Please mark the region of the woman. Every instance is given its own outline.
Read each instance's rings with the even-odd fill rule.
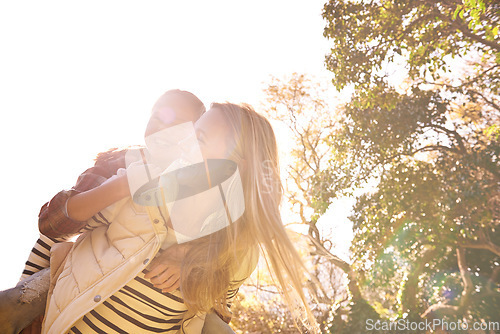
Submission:
[[[146,267],[161,247],[176,242],[165,207],[140,207],[125,196],[128,170],[120,173],[101,188],[94,191],[105,191],[117,197],[107,199],[112,205],[93,212],[94,204],[83,205],[78,213],[80,219],[94,217],[98,211],[103,225],[82,236],[69,251],[61,252],[65,257],[57,273],[56,263],[50,267],[58,277],[50,293],[43,328],[43,333],[134,332],[144,331],[200,333],[205,313],[213,309],[221,315],[229,315],[228,302],[242,282],[255,269],[257,249],[260,247],[278,282],[289,305],[294,305],[288,286],[292,286],[303,305],[309,319],[313,321],[301,286],[304,269],[301,261],[286,233],[280,218],[279,209],[282,194],[279,176],[276,141],[270,123],[250,107],[227,104],[215,104],[194,124],[203,159],[229,159],[236,163],[241,174],[245,211],[237,221],[225,228],[187,243],[181,261],[180,289],[166,294],[159,290],[153,299],[140,292],[155,289],[144,279],[147,272]],[[85,192],[74,196],[68,204],[68,210],[79,206],[78,201],[88,204],[93,195]],[[113,321],[118,315],[120,322]],[[54,258],[59,258],[55,249]]]

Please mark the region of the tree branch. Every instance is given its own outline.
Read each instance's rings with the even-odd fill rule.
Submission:
[[[470,93],[480,96],[487,104],[499,111],[500,111],[500,106],[496,104],[493,100],[488,100],[483,94],[478,92],[479,91],[473,90],[469,90]]]
[[[404,286],[401,297],[401,300],[403,312],[408,312],[417,309],[417,297],[419,276],[420,276],[425,268],[425,264],[427,263],[434,257],[437,250],[435,247],[430,248],[428,247],[423,250],[420,258],[416,262],[409,273],[408,278]]]
[[[440,303],[430,306],[423,314],[422,312],[421,317],[425,319],[426,318],[430,317],[434,314],[438,312],[442,315],[454,315],[458,312],[459,308],[458,306],[449,305],[444,303]]]
[[[306,156],[305,157],[306,148],[305,150],[306,146],[304,136],[302,133],[298,133],[299,137],[300,137],[300,141],[302,145],[304,148],[304,150],[301,150],[303,161],[313,172],[317,172],[316,171],[310,164]]]
[[[486,289],[489,293],[493,292],[493,288],[496,286],[496,282],[498,279],[500,275],[500,266],[497,266],[493,271],[489,279],[488,278],[488,283]]]
[[[279,294],[279,292],[275,290],[271,290],[276,286],[270,285],[266,285],[249,283],[245,283],[245,286],[249,286],[254,288],[258,291],[262,291],[268,293],[275,294]],[[271,289],[268,289],[269,288]]]
[[[353,300],[363,300],[360,288],[357,280],[357,276],[355,272],[352,268],[350,264],[341,259],[330,252],[317,240],[309,235],[309,238],[315,247],[318,255],[322,255],[328,260],[339,268],[346,273],[349,281],[348,286],[350,292],[351,292]]]
[[[500,64],[496,64],[488,68],[473,78],[465,82],[464,82],[457,86],[455,86],[445,83],[430,82],[430,81],[424,79],[422,82],[426,84],[441,86],[449,88],[454,90],[463,88],[471,84],[476,83],[478,79],[484,76],[490,71],[498,67],[500,67]]]
[[[485,244],[471,243],[459,243],[459,246],[464,248],[477,249],[483,249],[488,250],[497,255],[500,256],[500,247],[496,245],[491,242],[489,242]]]
[[[456,130],[452,130],[448,129],[447,128],[436,124],[431,124],[430,127],[438,129],[448,134],[453,136],[456,140],[458,144],[460,152],[463,154],[466,154],[467,152],[466,148],[465,147],[463,138],[460,136]]]
[[[491,241],[487,233],[484,229],[480,229],[478,233],[479,238],[479,242],[477,243],[473,243],[462,241],[463,242],[458,242],[458,246],[464,248],[479,249],[483,249],[488,250],[497,255],[500,256],[500,247],[492,242]]]
[[[474,41],[490,47],[491,48],[497,51],[500,51],[500,45],[494,41],[487,40],[478,35],[475,34],[471,31],[465,26],[457,21],[456,21],[445,15],[436,9],[434,11],[437,16],[443,21],[449,23],[453,27],[460,31],[464,35],[468,37]]]
[[[440,303],[432,305],[425,311],[421,315],[422,318],[432,317],[435,313],[439,313],[439,315],[455,315],[464,311],[468,304],[471,295],[473,290],[473,284],[469,273],[467,267],[464,248],[459,247],[456,251],[457,255],[457,260],[458,266],[462,280],[463,284],[462,296],[460,298],[460,306],[451,305],[444,303]]]
[[[413,156],[417,153],[419,152],[436,151],[442,151],[442,150],[450,152],[455,154],[461,152],[458,150],[447,146],[441,145],[428,145],[426,146],[425,146],[410,152],[405,152],[397,153],[393,155],[388,158],[382,160],[381,162],[382,166],[385,162],[390,161],[399,156]]]
[[[457,255],[457,260],[460,273],[463,282],[463,286],[462,295],[460,299],[460,308],[463,309],[467,306],[469,298],[473,290],[473,284],[467,267],[465,255],[465,249],[460,247],[456,249]]]

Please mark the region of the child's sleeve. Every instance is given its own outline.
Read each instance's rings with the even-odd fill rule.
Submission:
[[[27,261],[26,261],[24,269],[20,279],[21,280],[34,274],[50,266],[50,250],[53,244],[57,242],[64,241],[62,240],[52,239],[40,234],[39,238],[36,242],[31,251]]]
[[[108,151],[106,155],[101,155],[94,166],[88,169],[80,175],[73,189],[60,191],[48,202],[43,205],[39,214],[39,229],[41,233],[51,238],[57,238],[68,239],[80,233],[88,228],[87,221],[77,221],[68,217],[66,210],[66,204],[68,199],[74,195],[95,188],[108,180],[111,176],[116,174],[119,168],[125,167],[125,151]]]

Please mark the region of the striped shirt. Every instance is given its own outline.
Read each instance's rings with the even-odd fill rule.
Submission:
[[[142,273],[133,280],[74,324],[69,333],[167,333],[179,331],[185,313],[187,309],[183,301],[179,289],[169,293],[162,293],[160,289],[155,288],[148,280],[144,279],[144,273]]]
[[[169,293],[163,293],[161,289],[155,288],[149,280],[145,279],[144,274],[148,271],[143,271],[130,282],[109,298],[76,322],[68,332],[73,334],[88,333],[174,333],[180,330],[186,314],[187,308],[178,289]],[[42,235],[34,247],[26,266],[24,275],[29,276],[32,272],[36,272],[48,266],[50,246],[55,242],[51,239]],[[250,257],[241,262],[241,269],[247,272],[242,275],[240,270],[238,281],[233,282],[232,289],[228,291],[228,308],[236,295],[245,276],[249,276],[253,270],[256,259]]]
[[[172,292],[166,293],[157,288],[148,280],[143,277],[147,271],[143,271],[130,282],[75,323],[70,330],[69,334],[90,333],[175,333],[182,329],[183,322],[186,318],[187,309],[179,289]],[[240,269],[237,274],[238,280],[231,283],[231,288],[228,292],[228,306],[229,308],[242,283],[251,273],[255,267],[257,259],[256,253],[249,252],[240,264]]]
[[[58,242],[58,240],[44,236],[45,235],[40,235],[40,238],[36,242],[32,249],[24,268],[21,278],[21,280],[26,278],[32,275],[41,270],[50,267],[50,249],[55,242]]]

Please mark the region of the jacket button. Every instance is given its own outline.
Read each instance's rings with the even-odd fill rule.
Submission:
[[[159,219],[155,219],[153,220],[154,224],[158,224],[159,223]]]
[[[101,296],[100,295],[96,295],[94,298],[94,302],[99,302],[101,300]]]
[[[143,262],[144,266],[145,265],[149,262],[149,259],[145,259]]]

